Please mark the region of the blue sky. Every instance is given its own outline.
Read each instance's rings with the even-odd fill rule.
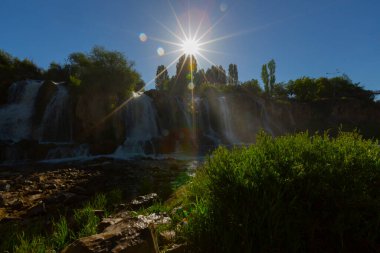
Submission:
[[[369,89],[380,89],[380,1],[375,0],[213,0],[171,0],[170,2],[187,33],[190,22],[190,29],[193,34],[201,19],[205,15],[200,34],[205,31],[219,20],[218,24],[205,36],[204,41],[222,37],[230,37],[204,46],[209,50],[218,52],[203,53],[210,61],[227,68],[229,63],[237,63],[240,81],[260,78],[261,65],[273,58],[277,64],[277,80],[283,82],[303,76],[319,77],[324,76],[333,76],[344,72],[355,82],[359,82]],[[167,0],[114,0],[110,1],[100,0],[0,0],[0,48],[20,58],[28,58],[46,69],[52,60],[63,64],[70,53],[79,51],[88,52],[95,45],[101,45],[108,49],[121,51],[131,60],[135,62],[135,67],[146,83],[153,79],[158,65],[169,65],[179,54],[157,55],[157,48],[162,47],[167,52],[176,49],[171,45],[155,40],[154,38],[172,41],[177,41],[160,23],[166,26],[177,34],[182,35]],[[147,42],[141,42],[138,35],[143,32],[148,36]],[[200,58],[198,63],[206,69],[211,64]],[[175,64],[169,72],[173,74],[175,70]]]

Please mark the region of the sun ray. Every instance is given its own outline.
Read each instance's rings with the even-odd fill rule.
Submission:
[[[226,13],[223,15],[211,26],[198,38],[198,41],[200,41],[218,25],[225,17],[227,13]]]
[[[210,60],[201,53],[197,54],[209,63],[217,68],[220,72],[225,72],[221,69],[220,69],[219,65],[218,65]]]
[[[179,41],[183,41],[184,40],[169,28],[165,25],[156,19],[153,19],[160,25],[173,36]]]
[[[269,26],[273,24],[269,23],[264,25],[250,29],[249,30],[241,31],[223,36],[213,39],[204,42],[200,42],[199,45],[200,46],[202,46],[210,44],[227,39],[228,39],[246,34],[247,34],[261,30],[268,27]]]
[[[187,39],[188,41],[188,38],[179,19],[170,1],[171,0],[168,0],[169,5],[172,12],[176,20],[178,26],[183,34],[183,35],[186,41]]]
[[[185,58],[178,73],[182,73],[183,68],[187,59],[187,55],[185,55]],[[176,78],[176,83],[178,81],[179,75],[177,75]],[[181,55],[180,57],[182,57]]]
[[[225,52],[213,50],[203,48],[199,48],[198,51],[203,52],[211,53],[215,54],[226,55],[231,55],[229,54],[228,54]]]
[[[165,43],[167,44],[176,46],[180,47],[183,45],[180,43],[175,42],[162,39],[154,37],[150,37],[150,39],[158,42]]]
[[[202,17],[196,30],[194,36],[194,38],[197,38],[198,36],[198,34],[206,16],[207,10],[208,10],[210,5],[208,3],[206,10],[205,12],[204,10]]]

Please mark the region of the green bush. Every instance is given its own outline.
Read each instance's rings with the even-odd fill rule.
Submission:
[[[216,150],[196,176],[186,187],[187,193],[184,201],[186,208],[192,212],[187,218],[188,224],[183,231],[193,250],[203,252],[373,252],[379,249],[380,235],[380,148],[378,142],[365,140],[357,133],[340,133],[337,138],[331,139],[327,134],[310,136],[306,133],[274,138],[262,133],[257,138],[257,145],[229,150],[223,147]]]

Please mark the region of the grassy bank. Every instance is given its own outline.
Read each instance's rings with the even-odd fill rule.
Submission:
[[[327,135],[321,136],[317,135],[313,136],[305,133],[276,138],[263,134],[258,135],[256,146],[229,150],[222,148],[217,149],[203,167],[198,170],[195,177],[177,192],[168,206],[181,206],[180,215],[184,224],[180,232],[183,241],[187,242],[193,252],[380,252],[380,148],[377,142],[363,139],[358,133],[340,133],[337,138],[332,139]]]
[[[104,194],[100,193],[84,204],[82,208],[73,210],[63,210],[60,216],[56,217],[46,217],[43,219],[37,218],[26,223],[11,223],[0,225],[0,233],[2,236],[0,243],[0,252],[29,253],[58,252],[71,242],[79,238],[91,235],[96,234],[98,225],[101,219],[94,210],[100,210],[104,211],[104,216],[108,216],[113,210],[114,206],[123,200],[122,192],[119,190],[114,190]]]

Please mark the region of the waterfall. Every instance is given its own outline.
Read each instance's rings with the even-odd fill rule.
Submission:
[[[201,107],[201,110],[202,118],[204,122],[203,129],[204,135],[210,139],[217,145],[218,145],[221,143],[217,133],[216,132],[212,127],[211,125],[210,114],[210,110],[208,100],[204,99],[206,100],[202,100],[203,107]]]
[[[159,136],[159,132],[156,120],[157,116],[155,108],[150,97],[142,93],[133,93],[133,97],[130,101],[126,106],[125,111],[125,119],[127,132],[126,134],[126,138],[123,144],[117,148],[115,152],[115,156],[119,158],[123,158],[130,157],[136,155],[144,155],[148,153],[155,153],[154,146],[152,142],[152,139]],[[151,148],[151,150],[147,152],[147,148]]]
[[[223,96],[218,98],[219,103],[221,112],[223,129],[224,130],[224,134],[229,143],[234,144],[239,142],[234,133],[232,128],[231,121],[231,117],[230,110],[227,103],[227,99]]]
[[[33,114],[34,110],[34,105],[35,99],[37,95],[42,82],[38,81],[27,81],[23,82],[18,82],[12,84],[8,91],[8,104],[0,108],[0,140],[10,140],[14,142],[19,141],[23,139],[30,139],[32,130],[31,123],[31,118]]]
[[[41,126],[40,142],[45,142],[66,143],[71,141],[72,133],[72,127],[70,107],[69,100],[69,95],[67,90],[65,86],[58,84],[56,93],[51,99],[49,103],[46,108],[42,121]]]
[[[186,109],[184,102],[180,98],[176,97],[176,102],[180,111],[182,115],[181,115],[183,119],[181,119],[185,121],[186,128],[191,129],[192,129],[192,121],[191,116]]]

